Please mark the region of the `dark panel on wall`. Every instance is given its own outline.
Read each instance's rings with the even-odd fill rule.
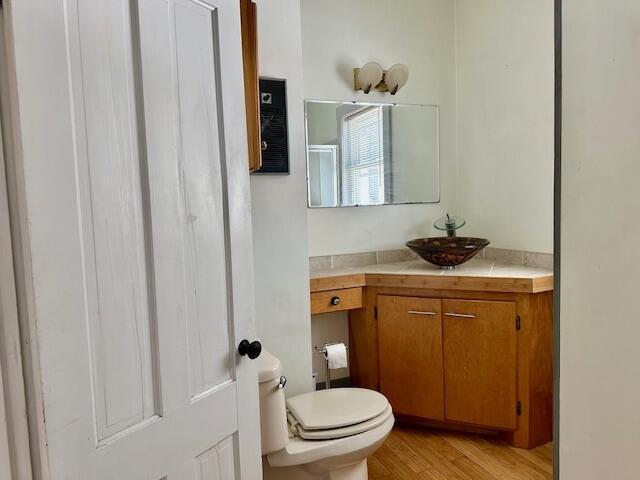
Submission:
[[[260,78],[260,109],[262,152],[262,168],[255,173],[288,174],[289,170],[288,136],[287,117],[286,80]]]

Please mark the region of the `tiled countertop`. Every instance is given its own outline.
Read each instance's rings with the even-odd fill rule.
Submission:
[[[547,269],[518,265],[509,265],[483,259],[474,259],[452,270],[441,269],[421,259],[338,269],[312,271],[310,275],[311,291],[317,291],[366,285],[385,286],[402,286],[420,288],[446,288],[512,292],[535,293],[553,290],[553,272]]]

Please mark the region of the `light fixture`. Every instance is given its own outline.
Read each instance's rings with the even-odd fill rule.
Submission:
[[[384,72],[384,82],[386,85],[389,92],[393,95],[395,95],[399,89],[403,87],[406,83],[408,79],[409,75],[409,71],[407,66],[403,64],[395,64],[388,70]]]
[[[389,70],[385,70],[377,62],[369,62],[361,68],[354,68],[354,88],[356,91],[361,90],[367,95],[370,91],[387,92],[393,95],[406,84],[409,76],[409,70],[407,66],[402,64],[395,64]]]
[[[372,88],[375,88],[383,82],[384,70],[382,66],[375,62],[369,62],[360,69],[357,69],[356,78],[356,82],[359,82],[360,87],[364,92],[368,94]]]

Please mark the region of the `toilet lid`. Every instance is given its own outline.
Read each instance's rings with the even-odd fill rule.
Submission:
[[[318,430],[306,430],[300,425],[292,426],[292,433],[305,440],[329,440],[342,438],[360,434],[378,427],[385,423],[392,415],[392,409],[389,404],[383,413],[369,420],[352,425],[332,429]]]
[[[372,390],[357,388],[338,388],[311,392],[287,399],[287,408],[304,430],[323,430],[340,428],[362,423],[379,416],[390,406],[387,400],[381,393]]]

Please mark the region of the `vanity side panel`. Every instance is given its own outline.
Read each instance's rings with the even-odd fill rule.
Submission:
[[[544,444],[552,440],[553,433],[553,292],[545,292],[531,296],[532,325],[530,339],[530,370],[529,383],[530,387],[529,396],[530,411],[529,424],[529,445],[533,447]]]
[[[529,393],[530,387],[529,383],[530,369],[529,349],[530,339],[530,335],[532,327],[530,294],[518,294],[516,297],[516,314],[520,319],[520,330],[517,331],[517,399],[520,403],[521,407],[520,413],[517,418],[517,426],[516,430],[507,432],[501,432],[500,435],[506,442],[513,446],[520,448],[528,448],[529,442],[530,410]]]
[[[512,432],[502,432],[502,438],[514,447],[530,449],[552,441],[553,408],[552,400],[552,291],[528,295],[521,295],[517,302],[517,313],[521,319],[521,329],[518,333],[518,398],[521,403],[521,414],[518,418],[518,429]]]
[[[377,293],[375,288],[367,287],[363,289],[363,300],[364,308],[349,311],[349,356],[351,381],[354,386],[376,390],[379,390],[378,341],[378,327],[375,315]]]

